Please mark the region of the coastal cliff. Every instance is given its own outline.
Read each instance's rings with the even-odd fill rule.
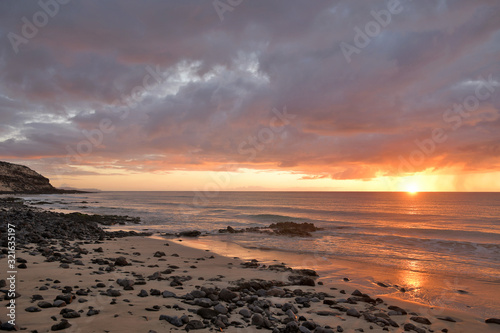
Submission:
[[[25,166],[6,162],[0,161],[0,193],[6,194],[7,193],[32,193],[36,194],[55,193],[61,193],[66,191],[57,189],[51,185],[49,179],[29,168]]]

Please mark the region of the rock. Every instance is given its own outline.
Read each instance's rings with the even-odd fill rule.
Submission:
[[[268,227],[273,230],[275,234],[280,235],[292,236],[309,237],[311,236],[311,232],[313,232],[321,229],[316,227],[313,223],[309,223],[303,222],[305,223],[285,222],[280,222],[276,223],[273,223]]]
[[[239,314],[246,318],[250,318],[252,315],[251,311],[248,309],[244,308],[239,311]]]
[[[149,295],[147,291],[143,289],[142,289],[137,296],[140,297],[148,297]]]
[[[218,313],[216,310],[205,308],[199,308],[196,313],[201,317],[204,319],[211,319],[217,317]]]
[[[8,300],[15,299],[21,297],[21,293],[20,295],[17,291],[13,293],[15,294],[13,295],[9,295],[12,293],[5,293],[4,300]]]
[[[406,315],[407,313],[407,311],[397,306],[389,306],[388,309],[391,310],[395,311],[398,315]]]
[[[297,314],[298,312],[297,308],[292,304],[290,303],[286,303],[282,305],[281,310],[286,313],[286,311],[290,309],[294,314]]]
[[[264,319],[262,315],[258,313],[254,313],[251,319],[251,323],[256,326],[261,327],[264,325]]]
[[[126,290],[130,290],[134,288],[131,287],[135,284],[135,281],[130,279],[124,278],[126,279],[117,279],[117,284],[121,286]]]
[[[337,314],[336,312],[324,310],[319,310],[321,311],[317,311],[316,314],[320,316],[336,316]]]
[[[27,312],[40,312],[41,310],[40,308],[32,306],[29,307],[24,310]]]
[[[75,296],[70,294],[65,294],[63,295],[58,295],[55,300],[61,300],[65,302],[67,304],[71,304],[74,299],[75,299]]]
[[[112,289],[108,289],[106,293],[107,295],[108,296],[113,297],[117,297],[121,296],[121,292],[118,290]]]
[[[286,324],[284,332],[287,333],[294,333],[299,332],[299,327],[296,321],[291,321]]]
[[[351,308],[347,310],[346,314],[349,316],[351,316],[359,318],[361,316],[359,312],[357,312],[359,311],[353,308]]]
[[[194,230],[190,231],[183,231],[179,233],[179,236],[182,237],[197,237],[202,234],[201,233],[201,232],[197,230]]]
[[[165,292],[164,290],[162,294],[163,298],[177,297],[176,296],[176,294],[172,292],[165,290]]]
[[[96,315],[100,313],[100,310],[95,309],[91,308],[92,309],[89,309],[86,315],[88,316],[92,316]]]
[[[377,285],[384,288],[388,288],[389,286],[381,282],[377,282]]]
[[[414,324],[408,323],[404,325],[404,330],[407,331],[411,331],[415,329],[417,327]]]
[[[187,330],[191,330],[202,329],[205,327],[203,323],[201,321],[197,320],[190,320],[186,325],[185,329]]]
[[[427,325],[431,325],[431,323],[427,318],[418,316],[414,316],[410,318],[412,320],[418,323]]]
[[[67,305],[66,302],[65,302],[62,300],[56,300],[55,302],[54,300],[53,307],[63,307]]]
[[[286,316],[287,314],[288,318],[289,318],[293,320],[297,320],[297,317],[295,313],[290,309],[288,309],[285,313]]]
[[[53,306],[52,303],[45,301],[41,301],[37,303],[37,306],[41,308],[49,308]]]
[[[293,269],[292,272],[296,274],[302,275],[304,276],[317,277],[319,276],[317,272],[311,269]]]
[[[228,313],[228,309],[223,305],[219,303],[220,304],[217,304],[214,308],[214,310],[221,314],[226,314]]]
[[[177,327],[180,327],[184,325],[184,321],[176,316],[173,316],[161,315],[159,319],[160,320],[164,320]]]
[[[308,277],[304,277],[300,279],[298,284],[302,286],[315,286],[315,282],[312,278]]]
[[[66,329],[72,326],[67,320],[63,319],[62,319],[60,323],[53,325],[51,328],[52,331],[57,331]]]
[[[61,310],[60,314],[64,317],[63,318],[69,319],[74,318],[78,318],[82,316],[79,313],[72,309],[64,308],[66,309]]]
[[[207,308],[211,307],[212,306],[212,302],[211,299],[207,298],[199,298],[195,299],[195,304],[202,307]]]
[[[490,318],[488,319],[487,320],[486,318],[485,323],[489,323],[498,324],[500,325],[500,319],[496,318]]]
[[[456,320],[454,318],[447,316],[445,317],[437,317],[437,319],[444,321],[452,322],[456,322]]]
[[[200,290],[193,290],[190,294],[195,298],[202,298],[206,297],[207,294],[204,291]]]
[[[116,265],[114,266],[125,266],[129,265],[129,264],[125,257],[121,256],[116,259],[114,264]]]
[[[266,291],[266,296],[275,297],[281,297],[285,295],[286,293],[283,289],[275,287],[272,288]]]
[[[156,251],[154,254],[154,257],[162,257],[166,256],[165,252],[160,251]]]
[[[299,329],[300,332],[303,333],[311,333],[311,330],[304,326],[300,326]]]
[[[356,289],[356,291],[355,289],[351,295],[356,296],[363,296],[363,295],[360,291]]]
[[[230,302],[238,296],[239,295],[234,292],[227,290],[229,289],[223,288],[219,293],[219,299],[226,302]]]
[[[318,326],[312,321],[305,321],[302,323],[302,327],[303,326],[309,329],[309,330],[313,330]]]
[[[0,328],[1,331],[17,331],[20,329],[16,326],[18,325],[12,325],[11,323],[5,322],[3,323],[1,323]]]

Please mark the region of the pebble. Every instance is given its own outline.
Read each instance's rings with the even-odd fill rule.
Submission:
[[[29,307],[24,310],[27,312],[40,312],[41,310],[40,308],[32,306]]]
[[[251,319],[251,320],[252,325],[259,326],[257,327],[262,327],[264,324],[264,319],[262,315],[258,313],[254,313]]]
[[[431,325],[431,323],[428,318],[418,316],[414,316],[410,318],[411,320],[421,324],[430,325]]]
[[[351,316],[359,318],[361,316],[359,312],[357,312],[359,311],[353,308],[351,308],[347,310],[346,314],[349,316]]]
[[[239,314],[246,318],[250,318],[252,315],[250,310],[245,308],[244,308],[239,311]]]
[[[52,331],[57,331],[66,329],[72,326],[67,320],[63,319],[62,319],[60,323],[56,324],[54,324],[51,328]]]

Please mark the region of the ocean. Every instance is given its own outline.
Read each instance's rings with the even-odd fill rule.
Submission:
[[[325,283],[343,283],[343,277],[349,277],[351,283],[369,293],[404,299],[424,304],[471,312],[483,317],[500,317],[500,193],[437,193],[423,192],[414,194],[398,192],[217,192],[207,193],[183,192],[101,192],[80,194],[23,196],[29,203],[43,208],[67,212],[74,211],[88,213],[139,216],[142,221],[141,225],[125,226],[130,230],[153,230],[170,233],[195,229],[209,234],[198,239],[182,239],[183,244],[245,259],[255,258],[263,262],[283,261],[291,266],[317,269]],[[237,228],[267,225],[283,221],[310,222],[324,229],[314,233],[313,237],[286,237],[247,233],[241,234],[219,234],[218,230],[230,226]]]

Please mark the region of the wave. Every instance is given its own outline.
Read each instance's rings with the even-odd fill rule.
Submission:
[[[301,221],[311,221],[311,219],[289,216],[285,215],[273,214],[257,214],[253,215],[240,215],[240,217],[245,217],[264,222],[277,222],[296,221],[294,222]]]
[[[500,245],[500,233],[472,230],[448,229],[426,228],[420,228],[388,227],[380,226],[368,227],[364,226],[360,227],[354,226],[345,226],[341,227],[337,226],[330,226],[326,223],[323,227],[333,235],[338,234],[342,234],[345,236],[361,236],[384,237],[399,237],[403,239],[408,239],[415,238],[421,240],[438,240],[459,242],[488,243]],[[337,230],[346,230],[340,232]]]

